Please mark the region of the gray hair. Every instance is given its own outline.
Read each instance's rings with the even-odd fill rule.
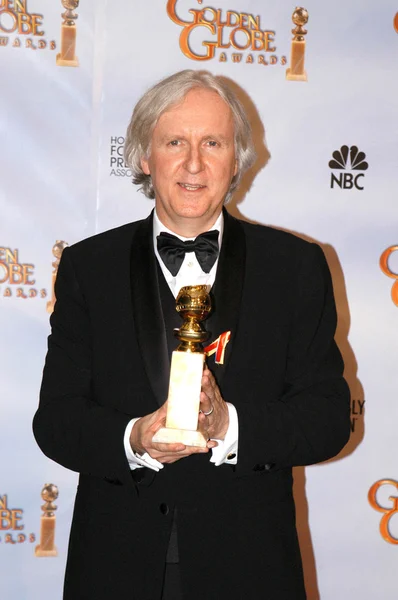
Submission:
[[[225,201],[229,200],[246,170],[252,166],[256,158],[250,123],[243,106],[233,91],[220,76],[215,76],[206,71],[184,70],[161,81],[147,91],[136,104],[126,135],[124,151],[125,161],[132,171],[134,184],[138,184],[146,197],[153,199],[155,194],[151,176],[144,173],[141,166],[141,159],[148,158],[150,154],[152,133],[158,120],[163,113],[184,99],[189,91],[196,88],[202,88],[216,91],[232,110],[234,125],[235,152],[237,163],[237,173],[232,179]]]

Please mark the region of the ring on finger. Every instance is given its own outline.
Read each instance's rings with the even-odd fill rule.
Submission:
[[[207,417],[208,416],[212,414],[214,410],[214,406],[212,404],[210,411],[206,412],[205,412],[201,410],[200,411],[203,415]]]

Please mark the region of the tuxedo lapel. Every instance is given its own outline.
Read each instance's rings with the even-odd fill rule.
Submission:
[[[245,236],[242,225],[224,209],[224,230],[220,255],[215,282],[211,292],[213,304],[213,313],[207,328],[211,333],[210,343],[225,331],[231,331],[231,338],[225,349],[224,365],[217,365],[214,360],[214,355],[208,358],[208,365],[214,373],[219,384],[225,376],[234,346],[234,341],[236,337],[245,272],[246,249]]]
[[[157,401],[160,406],[167,400],[169,373],[170,369],[165,328],[159,291],[156,257],[154,253],[152,236],[153,216],[153,211],[148,218],[141,222],[132,241],[131,254],[131,289],[133,312],[138,342],[149,381]]]

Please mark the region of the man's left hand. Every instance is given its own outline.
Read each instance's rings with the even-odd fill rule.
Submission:
[[[223,440],[228,430],[229,422],[229,414],[228,407],[221,395],[219,388],[211,371],[205,365],[202,378],[202,389],[200,399],[200,404],[199,423],[206,431],[209,438]],[[204,413],[210,413],[207,417]]]

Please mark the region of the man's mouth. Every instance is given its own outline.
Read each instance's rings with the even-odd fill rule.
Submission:
[[[184,189],[185,189],[188,191],[196,191],[202,189],[206,187],[205,185],[195,184],[191,184],[182,182],[178,182],[178,185]]]

